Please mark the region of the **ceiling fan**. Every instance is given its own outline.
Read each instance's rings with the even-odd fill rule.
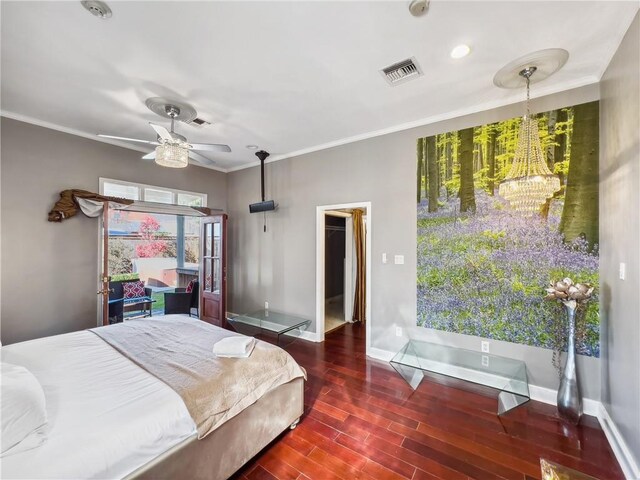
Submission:
[[[174,104],[167,103],[162,105],[154,104],[153,108],[147,101],[149,108],[156,113],[171,119],[170,131],[160,125],[149,122],[150,126],[154,129],[157,135],[157,140],[153,141],[102,134],[97,135],[101,137],[146,144],[156,146],[155,150],[141,158],[146,159],[154,159],[159,165],[176,168],[187,167],[189,158],[198,163],[206,166],[215,165],[214,161],[198,153],[197,151],[222,152],[231,152],[231,148],[227,145],[221,144],[209,144],[188,142],[186,138],[174,131],[174,124],[176,119],[180,120],[181,108]],[[161,111],[156,107],[162,107]]]

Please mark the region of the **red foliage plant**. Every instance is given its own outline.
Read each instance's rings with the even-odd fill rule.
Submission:
[[[136,253],[139,258],[148,258],[161,256],[167,248],[166,241],[158,240],[156,238],[160,225],[154,217],[150,216],[146,216],[140,225],[139,231],[144,243],[136,245]]]

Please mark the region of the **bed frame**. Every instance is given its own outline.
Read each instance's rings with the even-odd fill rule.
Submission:
[[[228,421],[201,440],[197,440],[197,435],[190,437],[147,464],[139,468],[126,477],[125,480],[168,479],[183,478],[209,480],[224,480],[228,478],[288,428],[295,428],[303,413],[303,405],[304,378],[297,378],[268,392],[255,403]]]

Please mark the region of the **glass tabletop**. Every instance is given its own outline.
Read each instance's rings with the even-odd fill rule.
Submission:
[[[480,352],[436,344],[424,341],[410,340],[393,358],[390,362],[403,366],[445,375],[498,389],[510,393],[529,398],[528,382],[525,363],[519,360],[512,359]]]
[[[256,327],[276,333],[279,335],[290,331],[297,328],[308,327],[312,321],[303,318],[268,310],[259,310],[254,312],[246,314],[229,317],[228,320],[231,324],[238,324]]]

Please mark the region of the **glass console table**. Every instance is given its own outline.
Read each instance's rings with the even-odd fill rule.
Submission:
[[[526,364],[521,361],[475,351],[468,350],[416,340],[411,340],[391,359],[391,364],[398,373],[405,379],[414,390],[418,387],[424,376],[424,371],[440,374],[501,390],[498,397],[498,416],[527,402],[530,398],[526,368]]]
[[[237,332],[247,335],[253,336],[267,332],[277,335],[277,342],[279,345],[281,336],[286,334],[295,338],[295,334],[306,330],[311,323],[311,320],[298,317],[269,310],[260,310],[247,314],[231,316],[226,319]]]

